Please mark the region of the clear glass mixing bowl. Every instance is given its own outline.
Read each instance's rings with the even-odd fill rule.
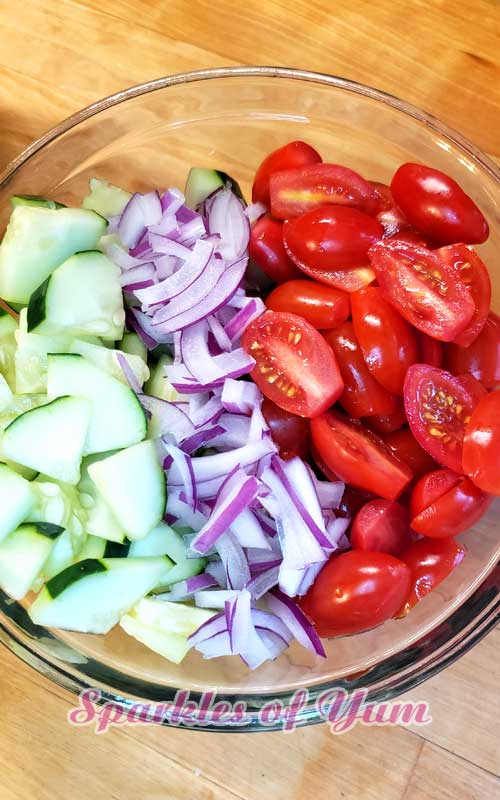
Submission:
[[[500,275],[495,270],[500,261],[500,171],[484,154],[434,118],[400,100],[362,85],[331,76],[285,69],[244,67],[202,71],[168,77],[124,91],[73,115],[28,148],[0,176],[0,230],[9,214],[8,197],[15,192],[48,195],[66,203],[80,204],[91,176],[103,177],[132,190],[183,185],[189,167],[212,165],[235,176],[249,197],[253,171],[266,153],[291,139],[304,139],[321,151],[325,159],[350,166],[371,179],[385,182],[403,161],[421,161],[452,175],[485,213],[491,225],[491,239],[479,249],[492,271],[496,307],[500,310]],[[219,699],[244,700],[247,705],[246,724],[233,730],[260,730],[258,709],[271,698],[287,699],[299,686],[309,688],[309,701],[299,714],[298,724],[318,722],[316,699],[326,688],[368,689],[368,700],[386,700],[420,683],[459,657],[484,636],[500,617],[500,535],[498,521],[500,502],[496,502],[477,526],[461,537],[470,551],[462,566],[404,620],[392,621],[365,633],[326,642],[327,660],[312,655],[295,645],[280,658],[250,672],[237,657],[206,662],[192,652],[179,667],[152,653],[118,629],[104,637],[52,631],[34,627],[22,605],[0,595],[0,638],[22,659],[59,684],[75,692],[92,685],[101,688],[104,699],[165,702],[180,688],[189,690],[195,700],[202,691],[216,688]]]

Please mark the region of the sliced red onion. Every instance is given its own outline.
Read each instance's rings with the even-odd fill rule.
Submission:
[[[191,456],[180,449],[172,445],[166,444],[165,449],[171,458],[182,478],[184,490],[186,496],[186,500],[189,506],[195,511],[197,502],[197,490]],[[168,475],[167,477],[167,487],[168,485]]]
[[[293,636],[300,644],[318,655],[326,658],[326,654],[322,642],[313,626],[296,603],[277,589],[273,589],[266,597],[267,604],[270,610],[282,620]]]
[[[302,571],[302,576],[295,593],[297,596],[301,596],[305,595],[314,582],[324,566],[324,564],[314,564]]]
[[[195,409],[191,409],[191,400],[190,403],[190,418],[196,429],[210,423],[218,422],[225,428],[227,426],[222,423],[221,418],[224,410],[221,402],[219,398],[214,396],[208,400],[202,405]]]
[[[141,336],[148,349],[152,349],[159,344],[167,344],[171,342],[172,338],[171,334],[163,334],[154,328],[151,318],[137,308],[133,307],[129,309],[129,318],[132,326],[137,333]]]
[[[249,592],[241,591],[235,599],[226,603],[226,618],[231,619],[228,628],[232,654],[239,654],[245,663],[253,670],[269,659],[270,652],[256,630],[253,620],[253,611],[251,607],[251,598]],[[229,616],[228,612],[228,606],[232,606]]]
[[[231,527],[231,531],[242,547],[246,548],[250,547],[270,550],[271,547],[257,519],[249,508],[245,508],[239,515]]]
[[[240,337],[251,322],[262,314],[266,309],[264,302],[259,298],[249,298],[243,306],[232,318],[225,327],[225,331],[228,337],[233,341]]]
[[[175,256],[185,262],[190,257],[191,253],[190,248],[166,236],[162,236],[154,233],[149,233],[149,239],[150,245],[154,253],[158,254]]]
[[[216,609],[224,609],[226,602],[234,600],[238,593],[238,590],[228,590],[216,589],[207,591],[202,590],[195,593],[194,598],[196,606],[201,608]]]
[[[215,636],[205,640],[196,645],[196,649],[203,655],[204,659],[209,659],[232,655],[230,639],[228,631],[226,630]]]
[[[188,254],[183,265],[175,272],[156,285],[154,289],[138,291],[135,295],[143,305],[154,305],[177,297],[188,290],[202,275],[208,265],[213,253],[213,245],[203,240],[198,240],[192,250],[187,250]],[[178,254],[169,254],[173,256]]]
[[[218,478],[224,479],[237,467],[246,468],[253,464],[270,452],[275,452],[275,445],[271,442],[264,440],[253,442],[227,453],[221,453],[192,459],[196,482],[198,484]],[[173,485],[179,485],[183,483],[173,467],[170,478]]]
[[[152,260],[153,252],[149,243],[147,231],[146,230],[138,244],[134,247],[130,249],[129,254],[134,257],[140,258],[142,262]]]
[[[131,256],[122,247],[115,243],[110,243],[105,249],[106,254],[113,262],[119,266],[122,271],[126,271],[132,269],[132,268],[141,266],[143,262],[140,260]]]
[[[211,441],[216,437],[221,435],[225,432],[223,427],[219,424],[196,431],[191,437],[186,438],[181,445],[181,449],[185,452],[190,454],[202,447],[208,444],[210,445]]]
[[[131,291],[130,287],[137,284],[145,281],[149,281],[155,284],[156,278],[156,274],[154,264],[151,262],[127,269],[120,277],[120,284],[126,291]]]
[[[123,244],[128,248],[134,248],[138,243],[146,231],[146,225],[144,219],[143,211],[140,194],[136,193],[131,197],[122,213],[118,226],[118,233]]]
[[[204,265],[195,280],[190,282],[182,291],[175,295],[175,302],[161,307],[154,313],[153,320],[155,325],[160,326],[161,330],[168,324],[171,331],[180,330],[189,324],[193,324],[211,314],[212,310],[205,314],[192,315],[190,321],[185,325],[178,325],[171,322],[195,308],[210,296],[224,272],[224,264],[222,260],[211,257]],[[221,298],[221,304],[225,302],[225,298]],[[174,273],[172,279],[179,273]]]
[[[291,642],[293,637],[288,627],[281,618],[280,616],[258,608],[252,608],[252,621],[257,629],[266,629],[281,637],[287,644]]]
[[[217,549],[226,573],[227,585],[229,589],[242,589],[250,580],[250,572],[244,551],[231,533],[227,532],[218,538],[217,543]]]
[[[340,542],[342,541],[351,521],[349,518],[343,518],[339,517],[331,520],[326,527],[326,532],[331,544],[334,549],[339,549]]]
[[[267,421],[266,421],[262,412],[260,403],[255,405],[252,411],[249,432],[249,441],[257,441],[261,440],[270,433],[270,430]]]
[[[148,227],[158,224],[162,217],[163,211],[159,195],[157,191],[153,191],[143,195],[139,195],[139,202],[141,207],[144,223]]]
[[[247,585],[247,589],[251,594],[253,600],[258,600],[272,588],[278,584],[279,574],[279,566],[274,566],[253,576]]]
[[[216,341],[221,351],[231,352],[232,348],[231,340],[225,331],[223,326],[219,321],[216,316],[212,315],[207,318],[208,326]]]
[[[251,225],[255,222],[262,216],[266,214],[268,209],[264,204],[259,202],[255,202],[247,206],[244,212],[248,219]]]
[[[268,536],[274,538],[276,535],[277,531],[275,522],[263,511],[258,509],[253,509],[253,513],[257,518],[262,529]]]
[[[246,381],[239,381],[232,378],[225,379],[221,397],[222,404],[227,411],[233,414],[250,414],[257,404],[262,401],[262,395],[258,387],[253,383]]]
[[[170,213],[164,213],[159,222],[149,227],[149,233],[160,235],[164,237],[169,237],[173,238],[179,235],[179,226],[175,215]]]
[[[176,491],[169,491],[167,497],[167,504],[166,509],[169,516],[175,518],[177,524],[188,527],[192,530],[197,531],[201,529],[206,522],[206,517],[198,508],[194,511],[186,501],[181,498],[180,492]]]
[[[223,589],[225,589],[227,585],[227,579],[225,570],[222,562],[218,561],[210,561],[205,568],[205,572],[213,576],[219,586]]]
[[[276,660],[288,647],[289,643],[280,636],[268,629],[256,626],[256,630],[262,642],[265,646],[268,653],[268,660]]]
[[[285,462],[277,456],[273,456],[272,461],[273,468],[289,495],[296,509],[306,525],[321,546],[328,548],[331,543],[326,534],[323,517],[318,498],[308,470],[303,461],[297,457]]]
[[[190,211],[184,206],[185,198],[182,192],[176,188],[171,188],[161,196],[161,201],[163,212],[170,214],[177,214],[183,206],[186,211]],[[181,223],[186,220],[180,219]]]
[[[225,451],[243,447],[249,441],[250,419],[246,416],[233,414],[223,413],[218,417],[218,422],[226,431],[216,437],[212,440],[212,446],[221,451]]]
[[[195,430],[187,414],[175,404],[149,395],[140,394],[139,399],[143,407],[149,411],[158,426],[159,436],[164,436],[168,438],[176,444],[193,435]],[[179,480],[178,485],[182,485],[182,480]]]
[[[334,481],[330,482],[326,481],[321,481],[315,478],[314,483],[319,502],[322,509],[338,509],[340,505],[345,489],[345,483],[338,481]]]
[[[223,188],[215,193],[206,203],[208,227],[210,233],[220,233],[221,241],[218,249],[224,258],[229,261],[240,258],[245,252],[248,246],[250,231],[250,226],[241,202],[230,189]]]
[[[153,260],[156,268],[157,276],[159,281],[171,276],[178,269],[180,262],[175,256],[161,255],[163,256],[155,256]]]
[[[142,393],[142,389],[137,379],[135,374],[130,365],[124,353],[116,350],[116,357],[118,362],[127,382],[132,390],[138,395]]]
[[[176,602],[191,599],[197,593],[217,585],[215,579],[211,576],[204,573],[173,584],[169,592],[164,593],[157,595],[157,598]]]
[[[226,618],[224,613],[220,613],[200,625],[196,631],[188,637],[188,641],[195,646],[199,643],[219,634],[223,632],[227,632]]]
[[[180,232],[180,241],[184,243],[189,244],[203,236],[205,239],[206,229],[205,223],[202,217],[198,215],[194,218],[182,224]]]

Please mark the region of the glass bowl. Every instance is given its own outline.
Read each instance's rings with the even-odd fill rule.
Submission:
[[[161,79],[116,94],[70,117],[29,147],[0,176],[0,230],[8,216],[8,196],[25,193],[47,195],[69,204],[80,204],[92,176],[106,178],[131,190],[183,185],[189,166],[213,166],[235,176],[249,197],[252,174],[264,155],[291,139],[306,139],[329,160],[350,166],[371,179],[386,182],[401,162],[420,160],[453,176],[477,203],[491,223],[491,237],[479,250],[490,267],[500,261],[500,172],[494,164],[466,140],[429,115],[387,94],[340,78],[296,70],[260,67],[240,67],[193,72]],[[272,699],[286,700],[299,688],[308,688],[308,699],[296,718],[299,725],[321,721],[316,699],[327,689],[367,690],[367,701],[387,700],[417,685],[459,657],[484,636],[500,619],[500,542],[497,501],[477,526],[461,537],[470,551],[463,564],[440,587],[416,607],[408,617],[358,635],[326,641],[327,659],[317,658],[295,644],[281,658],[250,672],[238,658],[205,661],[192,652],[179,667],[168,662],[116,629],[104,637],[46,630],[32,624],[22,604],[0,597],[0,638],[22,659],[59,684],[76,693],[87,687],[100,687],[103,700],[166,702],[180,689],[188,690],[195,701],[203,691],[216,689],[218,699],[246,702],[245,723],[236,727],[217,725],[217,730],[270,730],[259,718],[259,708]],[[493,273],[495,305],[500,309],[500,275]]]

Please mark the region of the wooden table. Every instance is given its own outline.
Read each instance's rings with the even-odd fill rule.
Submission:
[[[4,164],[38,135],[75,110],[121,88],[172,72],[233,64],[275,64],[324,71],[366,82],[415,102],[474,140],[483,150],[500,157],[500,7],[496,0],[266,0],[25,0],[21,4],[0,0],[0,164]],[[289,734],[223,736],[154,728],[121,728],[98,738],[88,729],[73,729],[66,722],[66,712],[75,701],[1,648],[0,796],[3,800],[101,797],[118,800],[169,798],[205,800],[339,798],[347,800],[485,800],[500,797],[500,631],[496,630],[457,664],[413,692],[414,697],[430,701],[434,722],[424,729],[358,728],[345,736],[332,737],[324,725]]]

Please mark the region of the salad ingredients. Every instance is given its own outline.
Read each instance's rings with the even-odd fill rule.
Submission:
[[[289,257],[285,249],[283,241],[283,227],[282,223],[268,216],[262,216],[252,227],[249,244],[249,256],[263,271],[272,281],[279,284],[303,277],[302,273]]]
[[[387,433],[383,437],[385,443],[399,460],[408,465],[416,478],[436,468],[437,464],[429,453],[421,447],[415,438],[409,427],[405,426],[398,430]]]
[[[410,505],[412,529],[418,533],[431,538],[442,538],[455,536],[473,526],[485,513],[491,502],[492,498],[475,486],[469,478],[456,474],[449,470],[439,470],[422,477],[413,490]]]
[[[317,163],[322,161],[320,154],[312,147],[303,141],[297,140],[289,143],[273,151],[265,158],[256,171],[252,189],[252,199],[254,203],[259,202],[269,206],[270,176],[276,172]]]
[[[286,411],[265,397],[262,404],[262,413],[270,431],[273,440],[279,449],[281,458],[288,459],[297,456],[303,459],[307,459],[309,447],[309,423],[307,419]]]
[[[366,503],[358,512],[353,521],[351,532],[351,545],[354,550],[360,550],[372,552],[384,552],[399,557],[412,542],[412,536],[410,530],[410,519],[408,511],[401,503],[378,499]]]
[[[286,312],[301,316],[314,327],[320,330],[325,329],[336,328],[348,319],[350,312],[350,304],[349,297],[346,293],[334,288],[306,280],[288,280],[284,284],[275,288],[267,297],[265,302],[268,309],[275,311]]]
[[[460,375],[464,373],[470,373],[488,389],[493,389],[500,385],[500,318],[491,312],[485,322],[483,329],[473,343],[466,347],[451,343],[446,346],[446,367],[455,375]]]
[[[500,405],[500,392],[497,391],[483,397],[474,409],[468,422],[465,431],[463,454],[463,470],[482,491],[500,494],[500,427],[499,423]]]
[[[461,564],[466,554],[466,549],[464,545],[458,543],[452,538],[429,539],[423,538],[411,545],[401,557],[411,571],[411,587],[408,595],[397,616],[404,616],[420,601],[428,594],[441,584],[450,573]]]
[[[484,264],[472,247],[461,243],[448,246],[435,251],[440,260],[452,267],[455,271],[458,279],[467,286],[475,305],[475,310],[469,325],[454,340],[457,345],[468,347],[475,341],[483,329],[490,309],[491,299],[491,281],[487,270]]]

